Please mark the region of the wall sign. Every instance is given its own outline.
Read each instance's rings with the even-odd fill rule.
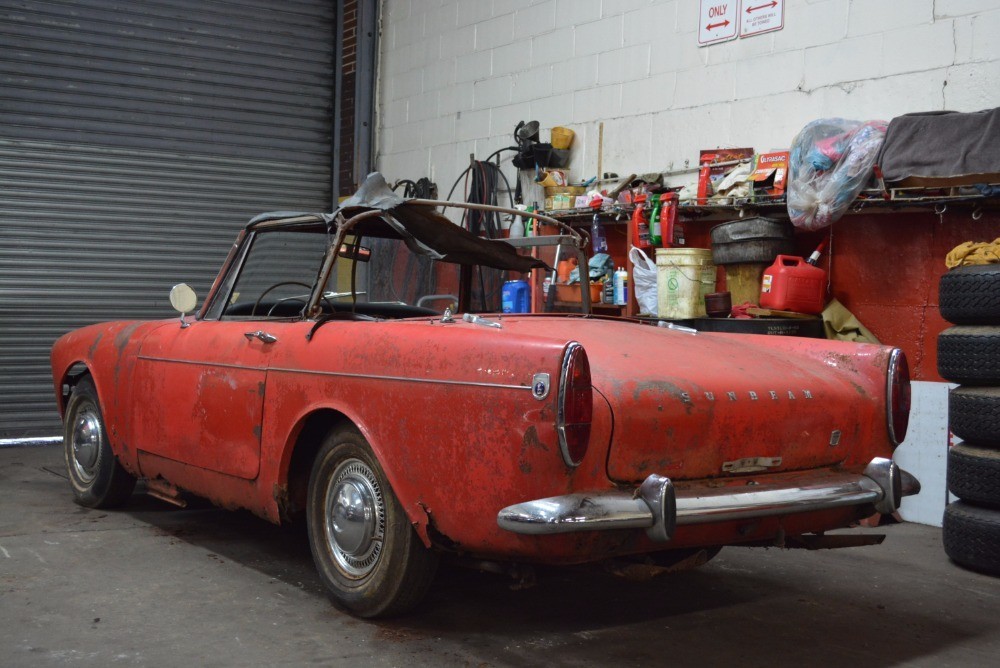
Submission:
[[[739,10],[740,37],[746,37],[783,29],[784,0],[743,0],[743,7]]]
[[[737,37],[739,26],[739,0],[700,0],[699,27],[698,40],[699,46],[705,46],[716,43],[731,40]]]

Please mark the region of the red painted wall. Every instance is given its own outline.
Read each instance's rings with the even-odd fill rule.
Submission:
[[[951,249],[965,241],[990,241],[1000,236],[1000,212],[993,210],[983,212],[979,220],[973,220],[974,205],[952,203],[942,215],[935,214],[931,206],[926,212],[849,214],[827,229],[818,232],[796,234],[796,246],[804,258],[824,239],[828,240],[827,252],[819,265],[828,270],[831,293],[885,344],[901,347],[907,355],[913,380],[943,381],[937,373],[936,343],[938,334],[949,326],[938,313],[938,281],[946,269],[943,259]],[[692,246],[710,247],[709,231],[715,223],[686,222]]]

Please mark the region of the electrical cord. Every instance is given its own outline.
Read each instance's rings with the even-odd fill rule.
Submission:
[[[449,191],[446,200],[450,201],[459,185],[464,182],[465,202],[499,206],[501,181],[507,192],[510,208],[515,208],[515,191],[500,167],[500,157],[503,152],[520,150],[517,146],[501,147],[492,153],[483,161],[473,161],[456,179]],[[500,238],[503,227],[500,212],[465,209],[459,224],[473,234],[491,239]],[[484,311],[498,310],[490,305],[496,301],[502,289],[504,272],[478,267],[478,289],[472,298],[478,299]],[[436,199],[436,187],[427,178],[417,180],[401,179],[391,187],[396,192],[402,185],[404,198]],[[410,285],[416,273],[416,283],[425,288],[428,284],[425,279],[433,280],[432,271],[418,259],[419,266],[414,266],[408,260],[405,272],[406,284]],[[518,196],[521,189],[518,181]]]

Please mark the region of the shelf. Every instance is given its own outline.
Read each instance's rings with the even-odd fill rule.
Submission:
[[[501,240],[516,248],[552,247],[562,245],[576,248],[577,244],[577,240],[572,236],[568,235],[539,235],[539,236],[507,238]]]
[[[887,200],[881,197],[881,191],[866,191],[867,197],[856,199],[844,215],[868,214],[911,213],[934,211],[942,214],[948,206],[956,206],[964,210],[1000,210],[1000,198],[972,194],[923,196],[916,193],[911,197],[898,196]],[[677,208],[679,219],[696,222],[714,222],[747,216],[762,215],[782,219],[788,219],[787,202],[753,202],[744,200],[731,204],[681,205]],[[589,225],[593,218],[594,210],[573,209],[548,212],[550,217],[572,226]],[[602,209],[599,213],[603,224],[627,224],[634,208],[621,205],[611,209]]]

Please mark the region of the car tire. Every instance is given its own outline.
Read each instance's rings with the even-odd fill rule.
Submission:
[[[960,499],[982,506],[1000,508],[1000,450],[979,447],[964,443],[959,443],[949,449],[947,469],[947,483],[949,491]]]
[[[951,390],[949,397],[949,419],[951,431],[957,436],[968,443],[996,447],[1000,447],[1000,387],[970,387],[964,386]]]
[[[943,542],[945,552],[955,563],[975,571],[993,575],[1000,575],[1000,511],[994,509],[977,507],[961,500],[947,506],[944,514],[943,527]]]
[[[338,606],[364,618],[386,617],[406,612],[418,604],[432,583],[438,560],[437,554],[423,545],[390,486],[380,464],[363,436],[353,426],[333,430],[319,450],[310,475],[306,513],[310,545],[316,567],[333,601]]]
[[[967,385],[1000,385],[1000,327],[986,326],[955,326],[947,329],[940,333],[938,339],[938,372],[941,377],[954,382]]]
[[[949,322],[961,325],[1000,325],[1000,264],[987,264],[956,267],[941,276],[939,284],[939,306],[942,317]]]
[[[88,376],[76,383],[65,412],[63,441],[67,471],[76,503],[89,508],[110,508],[123,505],[130,498],[137,480],[121,466],[109,442],[104,420],[95,386]]]

